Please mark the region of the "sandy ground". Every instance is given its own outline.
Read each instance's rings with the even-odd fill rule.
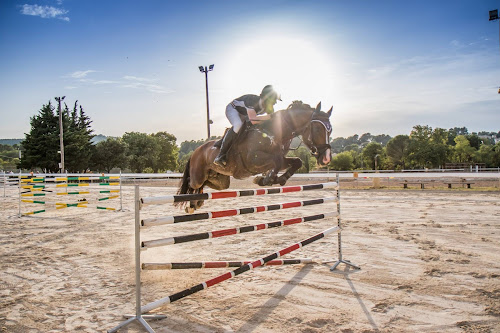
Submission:
[[[156,332],[478,332],[500,332],[500,192],[393,190],[341,190],[343,257],[362,267],[358,272],[343,265],[331,273],[327,261],[337,260],[337,235],[333,234],[290,254],[284,258],[314,258],[318,264],[258,268],[154,311],[168,315],[167,319],[149,322]],[[6,198],[0,197],[1,209],[0,332],[103,332],[119,324],[123,314],[131,314],[135,310],[133,241],[134,237],[133,187],[127,185],[124,189],[124,211],[118,212],[73,208],[18,218],[17,188],[8,188]],[[198,261],[258,259],[336,225],[336,220],[328,219],[237,235],[152,249],[142,252],[142,262]],[[143,240],[147,240],[281,220],[286,218],[309,215],[336,210],[335,203],[151,228],[140,234]],[[227,269],[197,270],[143,271],[143,304],[174,293],[231,270]],[[211,211],[334,196],[334,191],[325,190],[289,194],[210,201],[200,211]],[[141,211],[142,218],[183,213],[169,206],[148,206]],[[141,187],[141,197],[174,194],[174,187]],[[141,327],[133,323],[121,332],[142,332]],[[23,204],[23,211],[30,211],[30,204]]]

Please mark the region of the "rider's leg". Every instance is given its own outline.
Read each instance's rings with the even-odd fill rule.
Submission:
[[[228,119],[233,126],[232,128],[227,131],[223,140],[218,156],[215,158],[214,163],[220,166],[225,166],[227,162],[227,153],[232,144],[232,143],[237,135],[243,124],[241,117],[237,110],[229,104],[226,109],[226,115]]]
[[[220,166],[225,166],[227,162],[227,153],[234,139],[237,135],[233,130],[232,128],[227,131],[222,143],[218,156],[214,159],[214,163]]]

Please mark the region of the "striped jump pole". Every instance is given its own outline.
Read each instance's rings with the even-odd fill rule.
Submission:
[[[160,270],[183,269],[204,269],[221,268],[240,267],[251,263],[254,261],[216,261],[212,262],[192,262],[170,263],[142,263],[142,270]],[[311,264],[315,263],[312,259],[308,258],[303,259],[282,259],[272,260],[264,264],[264,266],[279,266],[283,265],[304,264]]]
[[[141,222],[141,226],[146,227],[168,224],[185,222],[212,219],[247,214],[257,213],[267,211],[271,211],[319,204],[336,201],[337,197],[332,197],[328,198],[325,198],[300,201],[278,204],[245,208],[220,211],[173,216],[168,216],[143,219]]]
[[[270,261],[292,252],[325,237],[326,236],[334,232],[340,232],[340,227],[335,226],[300,242],[294,244],[288,247],[253,262],[246,264],[235,270],[218,276],[210,280],[201,283],[192,287],[171,295],[145,305],[141,307],[141,313],[146,313],[151,311],[166,304],[168,304],[186,297],[229,279],[263,265]]]
[[[121,184],[118,182],[114,183],[97,183],[93,184],[89,183],[64,183],[56,184],[56,187],[60,188],[63,187],[87,187],[91,185],[106,186],[118,186]],[[36,187],[36,185],[32,185],[35,187]]]
[[[28,192],[20,194],[23,197],[28,197],[45,196],[49,195],[53,192],[45,193],[37,193]],[[86,194],[90,194],[90,192],[88,191],[79,191],[77,192],[58,192],[54,194],[59,195],[75,195]]]
[[[280,221],[260,224],[256,225],[240,227],[209,232],[180,236],[166,238],[141,242],[141,248],[145,250],[149,248],[175,244],[195,241],[213,238],[228,236],[243,233],[267,229],[291,225],[306,222],[332,217],[338,217],[337,212],[329,212],[331,213],[326,213],[303,217],[288,219]]]
[[[80,203],[64,204],[55,204],[57,205],[51,207],[47,207],[41,210],[34,211],[25,213],[22,213],[22,215],[32,215],[36,214],[41,213],[58,210],[73,207],[82,207],[86,208],[86,202],[78,202]]]
[[[141,198],[141,205],[152,205],[174,203],[189,201],[202,200],[220,199],[262,195],[263,195],[298,192],[312,190],[338,188],[338,182],[330,182],[328,183],[305,185],[290,186],[270,188],[260,189],[246,190],[230,191],[212,192],[196,194],[186,194],[167,196],[155,197]]]

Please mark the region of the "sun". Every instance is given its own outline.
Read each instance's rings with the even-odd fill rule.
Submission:
[[[334,89],[335,79],[333,61],[333,57],[328,57],[320,47],[310,40],[290,37],[275,36],[242,43],[242,45],[235,45],[228,57],[228,68],[225,78],[227,85],[240,92],[257,93],[256,89],[260,89],[267,84],[272,84],[281,93],[284,105],[280,106],[285,107],[294,100],[300,100],[309,104],[314,104],[322,100],[332,100],[331,96]]]

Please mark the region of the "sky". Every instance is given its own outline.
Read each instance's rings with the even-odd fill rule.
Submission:
[[[343,0],[184,1],[136,0],[105,1],[89,0],[1,0],[0,8],[0,138],[23,138],[30,130],[30,119],[50,100],[55,104],[54,96],[65,96],[70,109],[77,99],[91,119],[94,133],[109,136],[121,136],[127,132],[155,133],[165,131],[175,135],[178,141],[204,139],[207,135],[207,116],[205,92],[205,76],[197,67],[215,65],[208,75],[211,135],[222,135],[225,127],[230,125],[224,114],[226,105],[243,94],[258,94],[266,84],[273,84],[282,97],[274,109],[284,109],[296,99],[314,106],[321,101],[323,111],[333,106],[332,119],[333,137],[367,133],[395,135],[409,134],[414,125],[425,125],[435,128],[467,127],[470,131],[500,131],[500,66],[499,21],[489,21],[489,10],[500,9],[499,0],[408,0],[351,1]]]

